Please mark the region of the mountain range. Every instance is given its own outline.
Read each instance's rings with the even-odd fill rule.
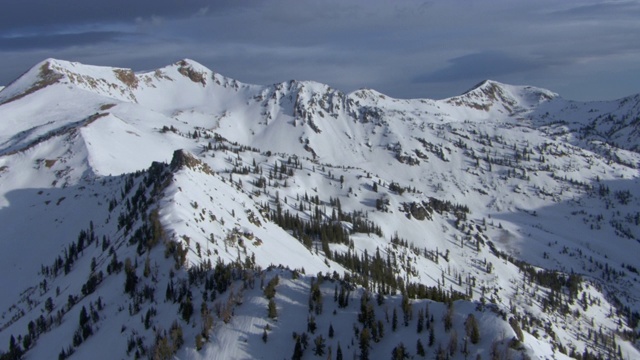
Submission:
[[[188,58],[149,73],[46,59],[0,90],[0,287],[0,354],[2,359],[80,358],[227,359],[336,358],[640,359],[640,291],[637,254],[640,249],[640,94],[613,101],[576,102],[542,88],[484,81],[463,94],[445,99],[395,99],[368,88],[346,94],[318,82],[293,80],[267,86],[247,84],[225,77]]]

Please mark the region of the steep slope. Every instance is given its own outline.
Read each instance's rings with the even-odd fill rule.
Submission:
[[[337,338],[324,338],[326,350],[359,356],[361,333],[369,332],[371,350],[388,355],[402,343],[416,355],[418,338],[431,354],[496,356],[633,358],[640,355],[637,349],[640,291],[635,257],[640,246],[638,172],[637,134],[634,130],[638,96],[615,102],[574,103],[544,89],[485,81],[463,95],[443,100],[396,100],[369,89],[344,94],[320,83],[291,81],[269,86],[246,85],[224,77],[189,59],[139,75],[125,69],[103,68],[49,59],[33,68],[0,93],[0,220],[3,230],[0,270],[12,275],[2,280],[0,344],[13,344],[3,350],[14,356],[17,344],[35,359],[59,352],[61,358],[95,356],[204,358],[221,352],[227,358],[260,357],[271,348],[276,358],[291,356],[301,338],[310,315],[324,336],[332,323]],[[430,346],[427,335],[418,336],[418,315],[404,321],[409,325],[390,332],[392,312],[408,308],[423,309],[428,303],[438,330],[450,308],[456,308],[453,328],[439,330]],[[463,337],[465,320],[471,313],[482,323],[482,341],[471,346]],[[274,298],[278,318],[269,317],[265,285],[276,273],[282,278]],[[349,306],[328,300],[335,289],[351,293]],[[357,316],[359,302],[370,302],[375,316]],[[303,357],[310,359],[315,333]],[[320,290],[312,290],[321,277],[325,280]],[[387,306],[366,298],[383,297]]]

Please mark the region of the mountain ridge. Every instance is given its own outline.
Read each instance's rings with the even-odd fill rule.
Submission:
[[[104,79],[109,70],[116,73],[119,81],[127,85],[133,86],[139,81],[152,74],[157,74],[172,68],[177,67],[183,69],[184,76],[191,76],[195,78],[191,81],[200,82],[203,80],[196,73],[207,74],[215,77],[216,73],[194,60],[186,58],[169,65],[153,70],[135,72],[128,68],[118,68],[102,66],[85,65],[81,63],[49,58],[37,64],[21,76],[6,86],[8,88],[14,87],[16,82],[21,82],[22,77],[29,80],[40,77],[40,80],[47,80],[41,78],[46,76],[49,71],[55,72],[58,75],[70,75],[75,78],[81,78],[87,76],[97,79]],[[478,89],[483,85],[500,86],[506,85],[493,80],[485,80],[475,86],[459,95],[452,96],[454,97],[464,95]],[[291,80],[280,83],[268,85],[258,85],[265,87],[272,87],[286,83],[297,83],[313,85],[328,86],[314,81],[308,81]],[[371,89],[360,89],[346,94],[349,95],[364,91],[372,91],[378,96],[390,97]],[[425,98],[415,98],[413,99],[393,99],[396,100],[436,100]],[[250,84],[244,84],[229,78],[221,77],[240,84],[252,86]],[[190,67],[193,71],[192,75],[187,74]],[[555,94],[543,89],[535,88],[536,89]],[[530,86],[518,86],[525,88],[533,88]],[[70,79],[72,83],[75,80]]]

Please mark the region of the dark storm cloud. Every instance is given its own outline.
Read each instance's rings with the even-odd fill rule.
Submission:
[[[414,81],[419,82],[440,82],[455,81],[465,79],[487,79],[508,74],[525,71],[530,71],[545,66],[543,63],[528,60],[516,57],[500,52],[483,52],[470,54],[450,59],[448,66],[422,75],[415,78]]]
[[[5,38],[0,37],[0,49],[7,51],[42,49],[55,49],[61,47],[76,46],[80,46],[88,44],[97,44],[111,41],[119,37],[124,35],[123,33],[110,31],[112,32],[89,32],[66,34],[58,34],[35,36],[7,37]]]
[[[120,22],[132,21],[140,17],[148,17],[152,15],[166,17],[178,17],[192,15],[207,9],[223,9],[242,6],[252,1],[214,0],[156,0],[152,1],[130,0],[114,0],[106,1],[84,0],[10,0],[3,3],[0,15],[0,32],[18,29],[41,28],[45,29],[50,26],[57,26],[73,24]]]
[[[552,14],[565,19],[570,18],[590,18],[601,19],[605,16],[611,16],[616,18],[623,17],[631,17],[640,15],[640,4],[634,1],[614,1],[610,2],[601,2],[590,4],[582,4],[575,6],[571,6],[571,3],[567,8],[549,12]]]
[[[505,83],[528,84],[549,88],[571,98],[612,98],[639,92],[640,76],[640,10],[639,1],[557,0],[518,1],[506,0],[456,0],[427,2],[416,0],[269,0],[157,0],[114,1],[82,0],[11,0],[4,3],[0,15],[0,84],[6,84],[43,58],[52,57],[98,65],[129,67],[135,70],[148,70],[166,65],[187,56],[220,73],[247,83],[268,84],[294,79],[318,81],[347,92],[363,87],[373,88],[394,97],[424,97],[441,98],[455,95],[482,79],[491,78]]]

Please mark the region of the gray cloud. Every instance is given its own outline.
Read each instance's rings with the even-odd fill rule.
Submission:
[[[10,37],[0,38],[0,49],[12,51],[20,50],[43,49],[53,49],[70,46],[81,46],[87,44],[94,44],[112,41],[126,34],[113,31],[92,31],[88,32],[65,34],[57,34],[38,36],[30,36]]]
[[[254,1],[212,0],[158,0],[148,1],[138,0],[134,1],[124,0],[99,1],[93,0],[21,0],[19,1],[9,1],[3,4],[0,14],[0,32],[15,29],[25,28],[29,29],[38,28],[45,29],[50,26],[60,26],[73,24],[99,23],[132,21],[140,17],[158,16],[169,17],[176,17],[189,16],[201,13],[203,8],[223,10],[242,7]]]
[[[475,53],[457,57],[450,59],[448,66],[419,76],[413,80],[417,82],[441,82],[456,81],[466,79],[487,79],[498,76],[520,72],[536,70],[541,67],[546,66],[543,63],[516,57],[500,52],[489,51],[485,52]]]
[[[426,97],[439,98],[453,96],[486,77],[509,83],[525,83],[549,88],[571,98],[611,98],[639,92],[640,37],[639,2],[565,1],[546,0],[515,2],[504,0],[471,1],[467,0],[436,1],[338,0],[314,1],[310,0],[236,1],[191,0],[125,1],[99,2],[95,0],[25,0],[8,2],[0,15],[0,56],[3,60],[0,83],[8,83],[25,70],[25,64],[34,64],[48,56],[99,65],[110,65],[145,70],[166,65],[184,57],[189,57],[222,74],[249,83],[267,84],[293,79],[315,80],[346,91],[368,86],[394,97]],[[627,81],[606,80],[613,70],[628,73]],[[590,86],[584,79],[593,79]]]
[[[621,17],[637,17],[640,13],[640,4],[635,1],[608,1],[603,2],[597,2],[589,4],[582,4],[574,5],[569,2],[566,8],[551,11],[550,14],[557,16],[562,19],[573,18],[598,19],[602,19],[605,17],[611,17],[619,19]]]

